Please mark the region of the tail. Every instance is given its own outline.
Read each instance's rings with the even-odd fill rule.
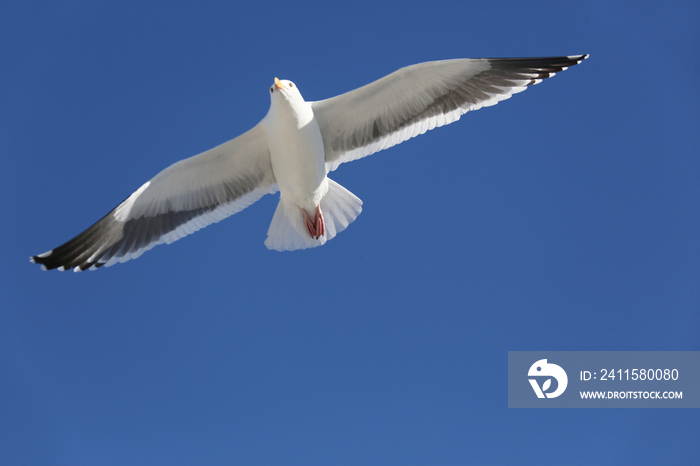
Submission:
[[[320,202],[321,210],[323,214],[326,234],[317,239],[310,238],[303,221],[302,215],[299,207],[281,199],[278,205],[270,225],[265,243],[268,248],[280,251],[312,248],[323,244],[345,229],[348,225],[354,221],[361,211],[362,201],[348,190],[332,180],[328,179],[329,189]]]

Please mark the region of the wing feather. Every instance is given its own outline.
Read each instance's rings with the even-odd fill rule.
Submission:
[[[588,55],[563,57],[537,58],[463,59],[428,62],[406,67],[365,86],[338,96],[313,103],[312,107],[319,124],[324,142],[327,172],[334,170],[342,163],[358,159],[400,143],[434,128],[456,121],[466,112],[495,104],[558,72],[583,61]]]
[[[75,270],[94,269],[133,259],[159,244],[171,243],[208,225],[219,221],[244,209],[266,194],[277,191],[264,129],[260,124],[249,131],[234,139],[196,156],[175,163],[155,176],[99,221],[79,235],[62,245],[46,253],[31,257],[31,261],[42,265],[44,269]]]

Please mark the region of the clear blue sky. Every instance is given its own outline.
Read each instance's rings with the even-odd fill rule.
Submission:
[[[201,6],[207,2],[3,2],[0,6],[0,195],[3,200],[0,230],[0,463],[8,465],[273,464],[305,465],[404,464],[690,464],[698,460],[700,419],[696,410],[515,410],[507,408],[507,351],[512,350],[700,350],[700,39],[698,2],[604,2],[567,2],[344,2],[308,7],[298,2],[249,2],[244,6]],[[443,58],[570,55],[590,52],[591,59],[496,106],[465,115],[460,121],[336,170],[333,178],[364,200],[364,210],[355,223],[322,248],[290,253],[269,252],[262,244],[278,198],[269,196],[245,211],[171,245],[157,247],[135,261],[85,274],[42,272],[27,258],[61,244],[95,222],[162,168],[239,135],[262,119],[269,106],[268,88],[275,76],[294,80],[308,101],[326,98],[363,85],[405,65]]]

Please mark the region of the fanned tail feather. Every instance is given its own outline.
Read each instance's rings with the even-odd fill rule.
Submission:
[[[325,234],[317,239],[311,238],[306,229],[299,206],[280,200],[270,225],[265,243],[268,248],[279,251],[303,249],[320,246],[334,237],[352,223],[361,212],[362,201],[355,195],[333,180],[328,179],[329,190],[320,202],[321,210],[323,214],[325,226]]]

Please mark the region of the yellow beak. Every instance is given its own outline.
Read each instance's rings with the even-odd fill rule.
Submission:
[[[276,77],[274,79],[274,83],[277,88],[279,89],[283,89],[283,85],[280,80]]]

